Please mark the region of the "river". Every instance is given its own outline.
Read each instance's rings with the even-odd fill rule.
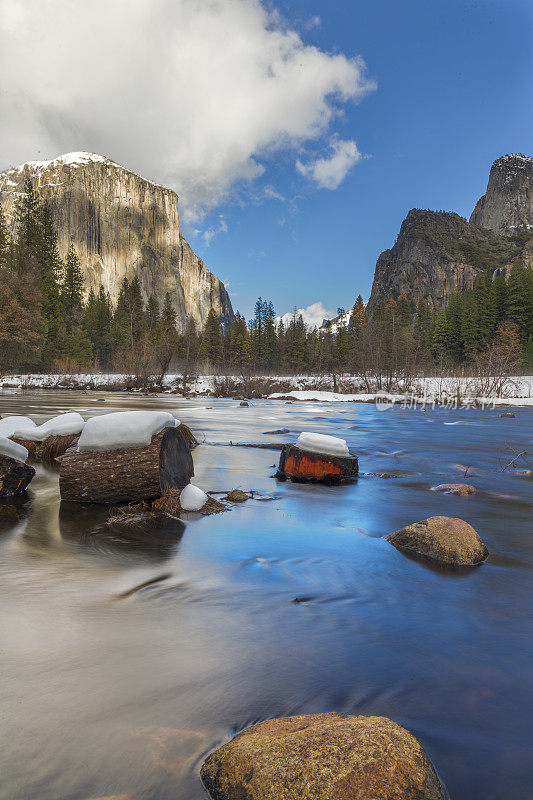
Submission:
[[[411,730],[422,742],[455,800],[525,800],[533,795],[531,748],[531,657],[532,651],[533,481],[502,469],[516,451],[532,449],[533,409],[515,409],[516,419],[502,419],[492,410],[378,410],[371,404],[253,401],[244,409],[234,400],[44,391],[0,394],[0,414],[29,414],[37,423],[65,409],[79,410],[85,417],[106,411],[139,408],[171,410],[204,442],[194,452],[195,482],[206,490],[253,489],[261,495],[226,513],[200,518],[193,514],[157,539],[123,539],[105,528],[106,511],[98,506],[60,507],[57,471],[39,466],[19,521],[3,522],[0,532],[0,629],[2,746],[0,752],[0,797],[4,800],[77,800],[123,794],[131,800],[201,800],[206,797],[198,775],[204,755],[247,725],[274,716],[327,711],[388,716]],[[326,487],[278,482],[274,477],[277,451],[226,446],[231,442],[293,441],[302,429],[341,436],[359,457],[361,476],[353,485]],[[440,514],[465,518],[478,531],[492,554],[484,565],[470,572],[445,573],[405,557],[380,537],[414,521]],[[455,463],[471,467],[467,481],[478,488],[477,494],[464,499],[430,491],[431,485],[464,480]],[[289,428],[288,435],[264,434],[278,428]],[[392,473],[392,479],[364,473]]]

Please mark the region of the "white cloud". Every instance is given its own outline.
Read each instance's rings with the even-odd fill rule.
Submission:
[[[325,319],[329,319],[335,316],[335,313],[331,310],[326,309],[320,300],[304,308],[297,309],[296,312],[292,311],[286,313],[281,316],[276,318],[276,324],[282,319],[284,324],[286,327],[292,320],[294,314],[301,315],[306,325],[310,328],[320,327]]]
[[[362,158],[355,141],[351,140],[343,140],[334,135],[330,142],[330,154],[305,164],[298,159],[295,166],[300,173],[314,181],[319,188],[336,189],[344,179],[348,173]]]
[[[264,187],[264,197],[267,199],[274,199],[283,202],[285,201],[285,197],[278,191],[272,186],[268,185]]]
[[[228,226],[226,221],[223,215],[219,215],[218,225],[212,226],[203,232],[202,237],[207,248],[211,242],[214,237],[220,234],[228,233]]]
[[[4,167],[31,159],[52,158],[63,152],[87,150],[104,154],[145,176],[177,189],[188,219],[222,203],[234,188],[253,181],[264,173],[268,158],[280,150],[299,149],[305,142],[328,133],[343,104],[361,99],[375,85],[366,78],[363,60],[326,52],[304,43],[300,35],[258,0],[96,0],[84,3],[70,0],[3,0],[0,21],[0,72],[2,76],[0,148]]]

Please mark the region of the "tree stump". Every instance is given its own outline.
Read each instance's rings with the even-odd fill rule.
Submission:
[[[280,457],[279,466],[275,477],[283,479],[289,478],[293,481],[329,483],[337,483],[355,478],[358,473],[358,459],[354,456],[334,456],[302,450],[294,445],[289,444],[283,446]]]
[[[106,451],[93,451],[79,452],[75,446],[67,450],[61,461],[59,484],[61,499],[77,502],[108,503],[128,503],[160,497],[166,488],[182,488],[189,483],[194,473],[193,463],[189,447],[184,437],[177,428],[166,428],[152,438],[151,444],[138,448],[124,448]]]
[[[0,454],[0,497],[7,497],[24,493],[27,487],[35,474],[35,469],[16,459]]]

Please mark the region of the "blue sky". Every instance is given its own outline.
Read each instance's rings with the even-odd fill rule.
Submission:
[[[357,104],[343,103],[343,113],[329,128],[344,140],[353,139],[364,156],[336,190],[320,189],[294,170],[294,152],[276,153],[262,161],[267,171],[254,187],[258,199],[249,196],[214,209],[199,227],[203,233],[191,237],[197,252],[216,274],[228,281],[234,307],[249,316],[257,295],[272,299],[279,314],[321,300],[328,309],[350,305],[359,291],[366,300],[370,291],[375,262],[380,252],[393,244],[404,216],[411,207],[452,210],[468,217],[486,186],[491,161],[507,152],[533,153],[533,117],[531,104],[533,5],[529,0],[504,0],[499,2],[456,0],[338,0],[334,3],[317,0],[280,0],[276,4],[290,26],[299,31],[305,43],[349,56],[361,55],[378,87]],[[304,146],[309,158],[325,144],[321,138]],[[262,186],[273,187],[284,199],[260,197]],[[207,246],[204,233],[210,227],[215,232]]]

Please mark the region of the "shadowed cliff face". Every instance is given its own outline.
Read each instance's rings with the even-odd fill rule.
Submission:
[[[171,293],[177,314],[178,326],[183,328],[189,315],[201,328],[212,306],[226,323],[233,317],[230,299],[223,285],[196,256],[180,232],[179,225],[178,197],[176,193],[142,178],[106,158],[94,154],[74,153],[46,162],[30,162],[0,174],[0,199],[10,225],[14,227],[14,206],[27,175],[31,180],[39,198],[49,202],[57,230],[60,255],[64,257],[70,244],[74,244],[82,265],[87,289],[97,289],[102,284],[116,303],[122,278],[139,277],[145,299],[153,292],[162,304],[166,291]]]
[[[487,269],[499,270],[507,276],[513,263],[520,262],[533,269],[533,215],[532,198],[533,158],[515,155],[501,157],[492,165],[487,192],[480,200],[469,222],[455,213],[412,209],[404,220],[394,246],[380,255],[376,264],[373,286],[367,310],[370,315],[392,298],[396,299],[402,291],[415,305],[421,298],[433,308],[440,308],[446,304],[452,292],[472,288],[477,275]]]
[[[391,297],[396,299],[402,291],[415,303],[422,299],[432,307],[444,304],[454,290],[472,288],[474,280],[480,270],[469,263],[458,243],[466,238],[475,242],[484,242],[493,238],[490,233],[470,224],[457,214],[412,209],[402,224],[395,246],[380,255],[376,264],[373,286],[368,308],[371,315],[377,307],[385,304]]]
[[[500,234],[510,235],[521,229],[533,230],[533,158],[519,154],[510,154],[497,159],[493,164],[491,169],[486,193],[478,202],[469,221]]]

